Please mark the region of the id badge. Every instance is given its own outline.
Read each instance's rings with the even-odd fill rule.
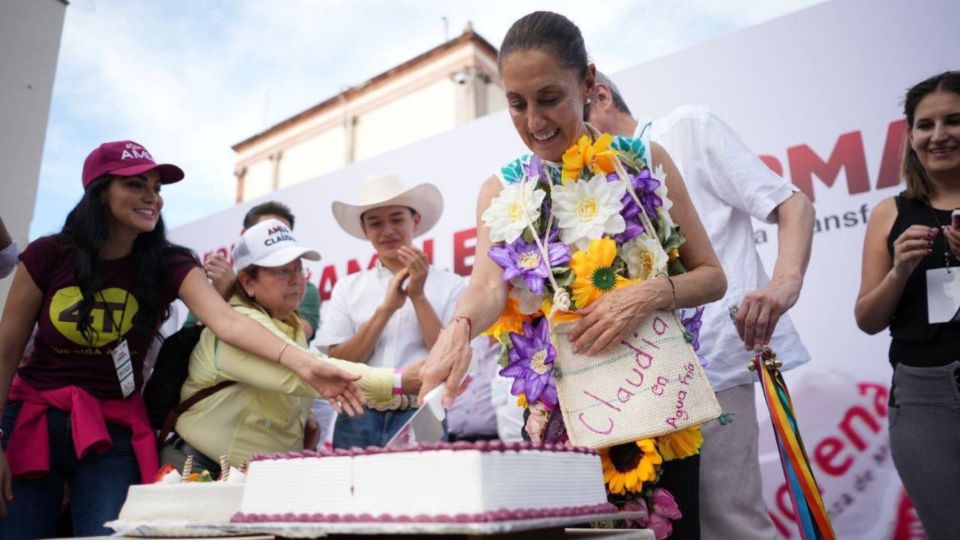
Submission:
[[[943,268],[929,269],[926,273],[928,320],[930,324],[943,323],[960,320],[960,267]]]
[[[125,339],[120,341],[116,347],[111,352],[116,371],[124,398],[128,397],[135,391],[135,384],[133,368],[129,347]]]

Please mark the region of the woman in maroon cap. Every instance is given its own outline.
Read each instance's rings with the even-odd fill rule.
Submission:
[[[69,489],[74,532],[79,536],[105,534],[103,523],[116,518],[130,484],[152,481],[157,468],[156,438],[149,424],[141,393],[144,356],[175,298],[179,298],[225,342],[263,358],[273,359],[294,371],[342,410],[352,415],[365,399],[354,377],[298,347],[288,345],[260,325],[230,308],[209,284],[193,253],[167,241],[161,213],[161,185],[181,180],[185,174],[175,165],[155,163],[148,151],[132,141],[103,143],[86,158],[83,171],[84,197],[69,214],[61,233],[37,239],[23,251],[0,322],[0,406],[3,410],[0,461],[0,512],[10,515],[0,520],[0,536],[5,539],[51,537],[63,499],[65,483]],[[33,328],[37,328],[30,357],[17,370]]]

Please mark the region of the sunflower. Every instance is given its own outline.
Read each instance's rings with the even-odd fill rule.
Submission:
[[[575,181],[579,179],[582,171],[586,167],[595,174],[609,174],[615,171],[616,151],[609,148],[613,137],[609,134],[604,134],[592,143],[589,136],[585,134],[574,145],[567,149],[563,155],[563,171],[562,178],[564,182],[571,180]]]
[[[498,320],[481,334],[492,336],[498,339],[508,333],[521,333],[523,321],[527,319],[519,310],[519,304],[517,299],[512,296],[508,296],[506,305]]]
[[[628,492],[637,493],[642,490],[644,482],[651,482],[657,479],[657,470],[656,466],[662,464],[663,460],[657,451],[654,439],[642,439],[637,441],[598,450],[601,458],[604,480],[610,493],[624,495]]]
[[[575,276],[572,286],[573,299],[577,308],[584,308],[596,300],[605,293],[631,284],[629,280],[617,274],[612,266],[616,257],[617,251],[615,240],[607,238],[591,241],[587,250],[574,253],[570,262],[570,266]]]
[[[680,431],[657,437],[657,448],[664,461],[671,461],[677,459],[683,459],[698,454],[703,442],[703,438],[700,426],[695,426]]]

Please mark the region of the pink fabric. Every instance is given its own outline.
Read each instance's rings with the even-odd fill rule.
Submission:
[[[13,477],[32,478],[48,474],[50,464],[50,449],[46,411],[51,407],[70,413],[73,440],[78,460],[91,450],[102,453],[111,447],[112,441],[107,429],[107,422],[132,429],[132,445],[140,470],[142,483],[152,483],[159,466],[156,444],[156,437],[149,423],[142,395],[138,393],[127,399],[99,400],[79,387],[69,386],[54,389],[36,390],[20,377],[15,376],[7,400],[21,400],[23,404],[15,424],[6,453]]]

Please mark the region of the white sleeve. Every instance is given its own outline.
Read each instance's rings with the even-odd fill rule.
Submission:
[[[5,277],[11,273],[18,263],[18,248],[16,242],[11,242],[10,245],[0,251],[0,278]]]
[[[334,285],[329,301],[323,303],[322,323],[314,341],[315,345],[326,347],[342,343],[353,336],[358,330],[350,316],[348,304],[348,286],[353,281],[341,280]]]
[[[757,219],[769,223],[776,222],[773,212],[779,205],[799,190],[788,181],[776,174],[761,161],[720,118],[707,110],[703,123],[703,139],[706,145],[707,161],[707,173],[719,196],[729,205],[748,213]]]

